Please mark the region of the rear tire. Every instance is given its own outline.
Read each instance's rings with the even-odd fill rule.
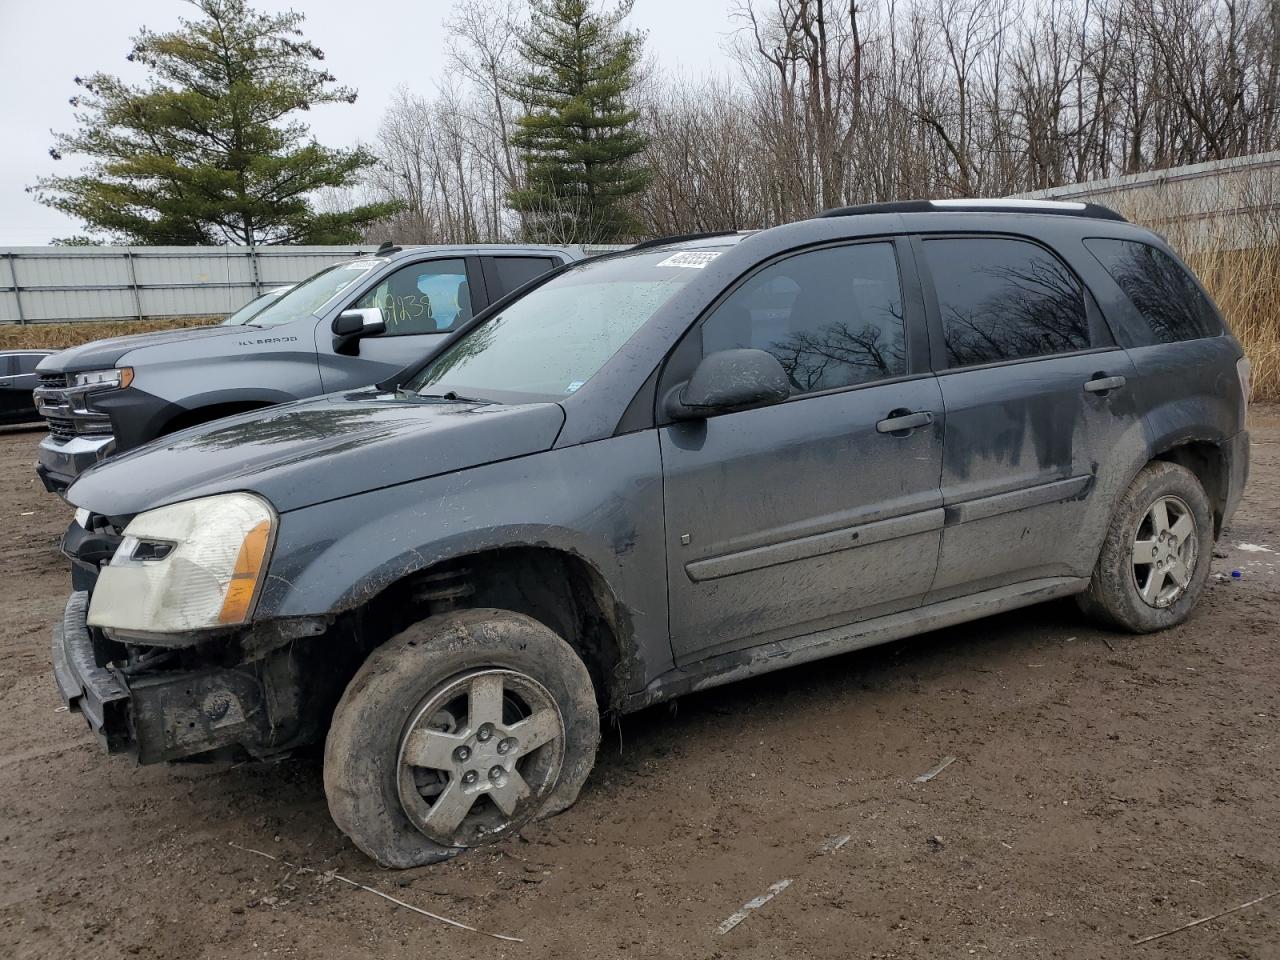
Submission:
[[[1182,465],[1154,460],[1139,472],[1117,504],[1087,591],[1078,598],[1084,612],[1105,625],[1143,634],[1183,623],[1193,609],[1208,577],[1213,545],[1213,517],[1208,499],[1196,476]]]
[[[584,663],[563,639],[531,617],[496,609],[475,609],[435,616],[410,627],[376,650],[352,679],[338,705],[325,743],[324,784],[330,812],[337,826],[364,852],[385,867],[406,868],[444,860],[471,846],[494,842],[520,829],[530,819],[556,814],[573,804],[592,767],[600,736],[595,692]]]

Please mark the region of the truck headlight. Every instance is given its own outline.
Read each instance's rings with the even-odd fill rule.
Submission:
[[[89,625],[123,633],[170,634],[242,624],[250,620],[274,537],[277,516],[264,499],[248,493],[230,493],[173,504],[140,514],[126,526],[123,539],[109,564],[102,568],[93,591],[88,616]]]
[[[70,374],[70,387],[75,388],[86,388],[90,390],[107,389],[123,389],[129,387],[133,380],[134,372],[132,367],[115,368],[77,372]]]

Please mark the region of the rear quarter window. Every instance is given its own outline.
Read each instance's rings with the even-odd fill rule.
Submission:
[[[1215,336],[1224,332],[1218,313],[1185,267],[1162,250],[1144,242],[1104,238],[1091,238],[1084,241],[1086,247],[1115,281],[1132,304],[1142,325],[1134,334],[1140,341],[1135,346],[1183,341]]]

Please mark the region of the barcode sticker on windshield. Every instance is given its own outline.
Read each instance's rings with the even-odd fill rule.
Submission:
[[[655,265],[659,267],[678,267],[698,269],[704,268],[721,253],[717,252],[681,252],[672,255]]]

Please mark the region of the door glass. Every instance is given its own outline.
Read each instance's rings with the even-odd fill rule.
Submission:
[[[422,262],[405,266],[387,276],[351,306],[358,308],[381,307],[388,336],[436,333],[447,330],[473,315],[464,259],[447,259]]]
[[[34,373],[39,362],[45,358],[45,354],[22,354],[17,356],[17,368],[15,372],[19,374],[29,374]]]
[[[701,330],[703,355],[726,349],[757,347],[778,358],[797,394],[855,385],[906,373],[906,349],[902,299],[895,251],[892,243],[880,242],[823,249],[793,256],[762,269],[731,294],[704,323]]]
[[[954,367],[1005,361],[1082,350],[1090,347],[1089,329],[1082,289],[1075,277],[1057,257],[1035,243],[1005,238],[968,237],[964,238],[926,240],[923,245],[936,292],[949,365]]]
[[[500,288],[498,296],[503,296],[553,268],[557,264],[549,258],[531,257],[500,256],[493,258]]]
[[[1086,239],[1084,244],[1102,264],[1134,305],[1147,327],[1146,343],[1169,343],[1220,335],[1222,326],[1212,305],[1186,270],[1170,256],[1149,244],[1112,239]]]

